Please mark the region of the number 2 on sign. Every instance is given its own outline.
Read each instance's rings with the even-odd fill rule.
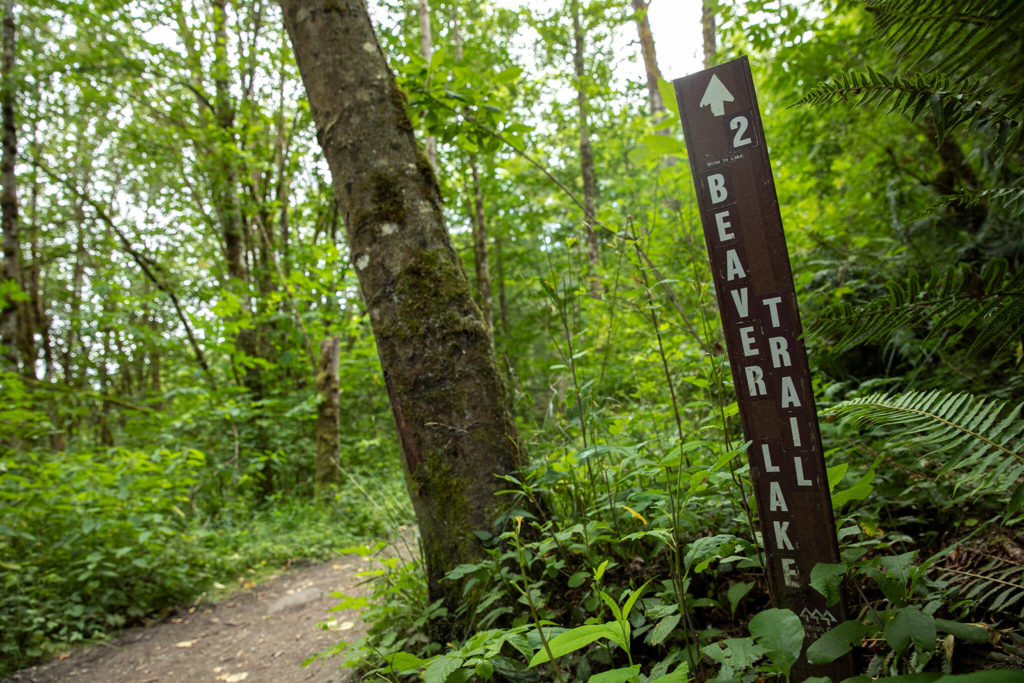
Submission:
[[[732,143],[733,150],[753,143],[752,139],[746,136],[749,122],[745,115],[739,115],[732,118],[729,123],[729,129],[735,131]]]

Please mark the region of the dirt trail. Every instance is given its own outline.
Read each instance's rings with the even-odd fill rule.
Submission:
[[[339,669],[342,658],[327,658],[301,668],[303,660],[341,641],[353,641],[366,631],[357,611],[328,612],[340,600],[329,595],[336,590],[354,596],[367,596],[369,587],[360,585],[359,572],[381,567],[370,558],[352,554],[328,562],[302,565],[237,593],[223,601],[180,611],[162,622],[127,630],[113,641],[76,650],[62,657],[15,673],[5,683],[45,682],[100,683],[210,682],[287,683],[310,681],[321,683],[346,683],[356,680],[352,671]],[[317,624],[331,620],[330,630],[321,629]]]

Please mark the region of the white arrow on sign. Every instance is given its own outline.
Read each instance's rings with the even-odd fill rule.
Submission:
[[[724,115],[724,102],[734,102],[734,97],[718,77],[713,74],[705,92],[699,104],[700,107],[710,106],[711,112],[715,117]]]

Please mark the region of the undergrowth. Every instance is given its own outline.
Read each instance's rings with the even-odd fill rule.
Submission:
[[[60,458],[30,453],[1,456],[0,470],[0,676],[76,643],[105,638],[124,627],[163,616],[184,604],[204,599],[215,585],[242,585],[301,559],[328,559],[354,543],[386,536],[399,519],[409,519],[397,477],[359,484],[356,473],[348,473],[351,483],[326,501],[279,497],[259,506],[242,499],[219,500],[217,515],[206,515],[196,492],[202,489],[205,459],[200,452],[110,450],[62,453]],[[372,502],[359,490],[368,487],[376,491]]]
[[[943,438],[949,422],[915,421],[916,434],[899,439],[885,419],[875,424],[862,411],[849,421],[826,416],[822,429],[842,562],[814,566],[809,581],[832,605],[845,598],[850,616],[805,648],[804,627],[796,613],[770,606],[763,574],[764,548],[753,516],[746,446],[740,439],[730,380],[719,355],[689,356],[679,338],[690,334],[650,285],[638,244],[634,293],[593,302],[571,272],[541,284],[554,311],[551,335],[561,347],[565,393],[554,396],[546,421],[533,432],[533,465],[508,481],[509,514],[494,527],[475,531],[486,548],[486,560],[453,568],[446,577],[464,585],[464,599],[456,615],[428,600],[420,565],[390,560],[366,578],[374,584],[371,599],[343,597],[339,608],[362,607],[370,633],[356,643],[340,643],[322,656],[341,654],[371,680],[460,683],[468,680],[640,682],[789,680],[799,657],[824,667],[848,655],[859,679],[922,674],[922,680],[992,669],[967,680],[1014,680],[1024,670],[1022,493],[1019,482],[991,479],[1003,461],[973,459],[974,467],[956,469],[948,464],[990,445],[969,437]],[[648,321],[648,349],[611,374],[592,348],[615,344],[582,325],[609,312]],[[688,293],[700,304],[704,348],[715,349],[717,333],[703,285]],[[427,637],[433,619],[465,625],[457,639],[440,643]],[[854,393],[826,386],[820,403],[826,410]],[[1017,460],[1015,441],[1007,439],[1004,450]]]

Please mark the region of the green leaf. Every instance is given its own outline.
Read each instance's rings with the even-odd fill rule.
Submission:
[[[858,643],[873,628],[857,621],[845,621],[830,629],[808,647],[807,652],[808,661],[814,664],[825,664],[830,663],[850,652],[854,644]]]
[[[812,569],[810,577],[810,586],[827,598],[827,606],[831,607],[840,600],[840,589],[847,566],[843,563],[817,563]]]
[[[937,630],[949,634],[966,642],[982,645],[989,643],[989,636],[988,631],[984,627],[943,619],[935,619],[935,625]]]
[[[398,652],[394,654],[387,656],[386,660],[388,664],[386,671],[397,672],[423,668],[429,660],[422,659],[406,652]]]
[[[749,623],[749,631],[757,643],[765,648],[769,657],[776,666],[786,675],[798,659],[802,648],[805,632],[802,624],[795,613],[787,609],[772,608],[758,613]]]
[[[727,592],[727,599],[730,605],[731,614],[734,618],[739,602],[751,591],[755,584],[752,582],[738,582],[731,585]]]
[[[680,614],[670,614],[660,620],[647,638],[647,642],[652,645],[657,645],[664,641],[672,632],[678,624],[680,620]]]
[[[443,45],[434,50],[431,56],[428,69],[431,73],[437,70],[444,60],[446,56],[446,51]]]
[[[733,542],[737,540],[735,536],[728,534],[721,534],[713,536],[698,538],[689,544],[684,559],[684,565],[687,570],[699,573],[705,570],[713,560],[720,558],[724,551],[722,549]]]
[[[494,80],[498,83],[507,84],[515,81],[519,79],[523,72],[523,68],[517,66],[508,68],[494,75]]]
[[[753,638],[729,638],[725,640],[714,642],[701,650],[713,660],[731,669],[742,669],[750,666],[766,653],[765,648],[755,643]]]
[[[687,662],[682,661],[676,669],[672,672],[651,680],[647,683],[686,683],[688,679],[689,666]]]
[[[945,675],[935,679],[935,683],[1002,683],[1019,682],[1024,681],[1024,674],[1019,670],[991,670],[955,675]]]
[[[589,679],[589,683],[624,683],[628,681],[637,681],[640,670],[640,665],[632,665],[634,666],[615,669],[593,675]]]
[[[845,476],[849,466],[847,462],[827,468],[827,475],[830,493],[834,491],[836,486],[840,483]]]
[[[935,619],[931,616],[924,614],[917,606],[909,606],[900,610],[892,620],[885,626],[884,637],[891,647],[899,654],[904,653],[912,642],[918,651],[927,652],[934,648],[937,636]]]
[[[489,680],[493,677],[494,667],[490,661],[486,660],[482,660],[477,662],[474,669],[476,675],[481,677],[484,680]]]
[[[665,79],[659,78],[657,86],[663,102],[667,110],[678,117],[678,106],[674,86]]]
[[[579,586],[583,584],[587,577],[587,573],[582,571],[576,572],[569,578],[567,584],[569,588],[574,588]]]
[[[463,657],[444,655],[432,660],[423,672],[423,681],[426,683],[445,683],[450,675],[461,667],[463,662]]]
[[[627,620],[632,609],[640,595],[645,589],[652,579],[649,579],[630,595],[622,609],[621,618],[622,621]]]
[[[553,658],[557,658],[583,648],[601,638],[608,638],[612,640],[618,640],[621,636],[618,624],[614,623],[584,625],[564,632],[550,640],[548,644]],[[528,667],[533,667],[539,664],[549,661],[548,651],[542,647],[530,660]]]
[[[1003,521],[1004,524],[1008,523],[1011,517],[1019,513],[1024,507],[1024,484],[1022,484],[1017,487],[1010,500],[1007,506]]]
[[[669,156],[685,156],[685,148],[681,142],[673,136],[665,135],[648,134],[642,137],[640,141],[641,145],[647,148],[655,155],[660,157]]]
[[[855,500],[862,500],[868,496],[873,489],[872,482],[875,476],[875,470],[873,465],[861,478],[858,482],[847,489],[833,493],[831,497],[833,509],[838,511],[845,503]]]
[[[914,561],[918,551],[908,551],[908,552],[893,556],[882,556],[879,560],[880,564],[892,575],[900,582],[905,584],[909,580]]]

